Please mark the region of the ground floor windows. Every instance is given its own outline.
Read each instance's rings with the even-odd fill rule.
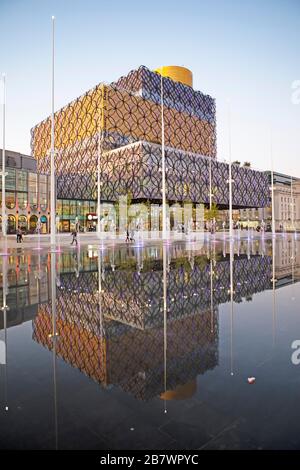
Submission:
[[[27,217],[24,215],[20,215],[18,219],[18,226],[22,231],[26,231],[27,229]]]
[[[48,233],[48,220],[46,215],[40,216],[40,219],[37,215],[33,214],[28,216],[24,214],[8,214],[7,217],[7,234],[15,234],[18,227],[20,227],[24,234],[29,233],[33,233],[37,232],[38,225],[40,227],[40,233],[44,234]],[[2,230],[2,218],[0,215],[0,233]],[[40,224],[37,222],[40,220]]]
[[[61,222],[60,220],[59,227],[59,231],[62,232],[69,232],[70,230],[70,221],[68,220],[62,220]]]
[[[31,215],[29,221],[29,231],[32,233],[36,232],[38,221],[38,217],[35,215]]]
[[[16,217],[13,215],[8,215],[7,220],[7,232],[8,234],[15,233],[16,229]]]
[[[27,207],[28,200],[27,193],[25,192],[18,192],[17,195],[18,208],[22,210],[26,209]]]
[[[101,218],[100,223],[102,232],[113,232],[117,231],[121,233],[125,232],[127,227],[129,226],[138,231],[162,231],[162,206],[158,203],[153,203],[149,201],[127,205],[127,197],[122,198],[117,202],[101,202]],[[77,224],[78,231],[96,231],[98,222],[97,209],[96,201],[88,201],[58,200],[56,205],[58,221],[57,227],[60,232],[67,232],[73,230]],[[204,228],[204,205],[188,203],[182,205],[178,203],[167,205],[167,230],[182,231],[184,227],[192,229],[200,230]]]
[[[43,215],[40,217],[40,221],[41,233],[43,233],[44,234],[48,232],[48,221],[47,216]]]
[[[6,207],[9,209],[14,209],[15,207],[15,201],[16,203],[15,197],[15,193],[13,192],[6,192],[6,199],[5,204],[6,202]]]

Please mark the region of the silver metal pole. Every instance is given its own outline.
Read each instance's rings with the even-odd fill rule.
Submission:
[[[7,312],[9,309],[7,302],[8,287],[7,278],[7,258],[8,257],[4,256],[2,262],[3,271],[2,275],[3,279],[3,305],[2,309],[3,313],[4,331],[5,354],[4,363],[4,387],[5,411],[8,411],[8,404],[7,381],[7,363],[8,359],[7,354]]]
[[[214,312],[213,293],[213,263],[212,258],[211,256],[210,263],[210,299],[211,317],[211,333],[215,332],[214,331]]]
[[[273,157],[272,138],[272,130],[270,133],[270,148],[271,168],[271,201],[272,221],[272,235],[273,237],[276,236],[275,217],[275,210],[274,191],[274,178],[273,161]]]
[[[231,118],[230,107],[230,103],[228,103],[228,131],[229,159],[229,236],[231,240],[233,237],[233,229],[232,210],[232,171],[231,150]]]
[[[101,115],[98,111],[98,129],[97,150],[97,234],[99,239],[101,235],[101,217],[100,219],[101,213],[101,190],[100,173],[101,151]]]
[[[276,255],[275,251],[276,249],[275,239],[273,236],[272,243],[272,294],[272,320],[273,340],[273,347],[275,346],[276,340],[276,281],[277,283],[275,267]]]
[[[234,374],[233,369],[233,331],[234,333],[233,327],[234,317],[233,296],[234,292],[233,277],[233,269],[234,255],[233,248],[234,248],[233,244],[233,240],[230,240],[230,333],[231,363],[231,376],[235,375]]]
[[[271,175],[271,201],[272,219],[272,235],[273,237],[276,235],[275,220],[275,216],[274,191],[274,173],[272,168]]]
[[[211,150],[211,136],[209,136],[209,172],[209,206],[211,212],[212,206],[212,173]]]
[[[6,124],[6,78],[5,74],[2,75],[3,85],[3,131],[2,158],[2,233],[3,237],[6,237],[7,231],[6,217],[5,194],[5,186],[6,178],[5,180],[6,175],[5,170],[5,148],[6,142],[5,144]]]
[[[162,143],[161,147],[162,155],[162,239],[166,241],[168,236],[167,233],[167,226],[166,219],[167,215],[166,206],[166,198],[165,163],[165,141],[164,118],[164,105],[163,82],[163,77],[161,74],[161,119],[162,139]]]
[[[291,202],[290,206],[291,214],[291,218],[292,230],[295,231],[294,216],[294,211],[293,194],[293,179],[291,175]]]
[[[56,213],[55,174],[55,160],[54,162],[55,154],[55,139],[54,128],[55,124],[54,119],[54,71],[55,62],[54,64],[55,42],[55,18],[56,17],[52,16],[52,88],[51,99],[52,103],[51,122],[51,162],[50,185],[50,238],[51,246],[55,249],[56,239]]]
[[[166,251],[167,249],[166,245],[163,245],[163,305],[164,327],[164,390],[166,394],[167,388],[167,255]],[[166,400],[164,400],[164,412],[166,415],[167,411]]]
[[[57,396],[57,375],[56,352],[56,344],[58,337],[57,328],[56,307],[56,253],[52,251],[51,256],[51,294],[52,316],[52,333],[50,336],[52,340],[52,351],[53,373],[54,401],[54,420],[55,442],[55,449],[58,449],[58,419]]]

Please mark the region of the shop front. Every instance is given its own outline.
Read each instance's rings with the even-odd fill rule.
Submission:
[[[86,215],[86,230],[90,232],[93,232],[97,230],[97,224],[98,218],[96,213],[89,213],[87,214]]]
[[[48,231],[48,223],[47,216],[43,215],[40,217],[41,227],[41,232],[42,234],[46,234]]]

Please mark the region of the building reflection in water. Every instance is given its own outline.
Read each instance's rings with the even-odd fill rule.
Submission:
[[[103,386],[116,385],[141,400],[148,400],[159,395],[164,400],[188,398],[196,392],[198,376],[218,365],[218,306],[223,303],[249,301],[255,293],[272,288],[272,242],[267,240],[257,243],[253,240],[231,244],[208,244],[198,248],[196,244],[188,248],[183,244],[174,244],[170,246],[137,247],[129,246],[106,250],[92,249],[54,254],[51,264],[51,254],[27,255],[21,254],[9,257],[6,264],[7,278],[7,303],[10,309],[7,315],[7,327],[12,326],[33,319],[33,339],[53,352],[54,368],[58,356]],[[298,254],[294,246],[294,255],[289,257],[294,281],[298,280],[299,265]],[[285,249],[289,250],[289,242],[285,239]],[[0,328],[4,328],[2,314]],[[54,268],[55,276],[50,275]]]

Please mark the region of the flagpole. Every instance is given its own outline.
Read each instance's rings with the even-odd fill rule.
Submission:
[[[274,178],[273,159],[273,155],[272,136],[272,132],[271,130],[270,141],[270,147],[271,167],[271,201],[272,221],[272,237],[275,237],[276,235],[275,218],[275,214],[274,195]]]
[[[54,62],[55,44],[55,18],[56,17],[52,16],[52,57],[51,86],[51,102],[52,106],[51,117],[51,152],[50,161],[51,165],[50,180],[50,239],[51,247],[55,248],[56,242],[56,220],[55,181],[55,160],[54,162],[55,154],[55,137],[54,128],[55,124],[54,119],[54,71],[55,64]]]
[[[164,328],[164,393],[165,391],[164,397],[166,397],[167,387],[167,251],[166,253],[167,248],[166,245],[163,245],[163,306]],[[164,413],[167,414],[166,398],[164,398]]]
[[[166,183],[165,178],[166,180],[165,171],[165,142],[164,119],[164,105],[163,82],[163,76],[161,72],[161,126],[162,134],[161,138],[162,142],[161,148],[162,156],[162,239],[167,241],[167,231],[166,216],[167,218],[166,209]]]
[[[228,100],[228,135],[229,155],[229,236],[232,241],[233,237],[233,230],[232,209],[232,181],[233,183],[232,176],[232,171],[231,150],[231,116],[230,107],[230,103]]]
[[[295,232],[294,214],[294,210],[293,195],[293,178],[291,175],[291,202],[290,206],[291,214],[291,223],[292,225],[291,230]]]
[[[212,164],[211,157],[212,159],[211,152],[211,136],[209,136],[209,208],[211,212],[212,206]]]
[[[6,125],[6,78],[5,74],[2,75],[3,85],[3,131],[2,158],[2,233],[3,237],[6,237],[7,232],[5,200],[5,185],[6,181],[5,176],[6,176],[5,171],[5,149],[6,141],[5,143]]]

